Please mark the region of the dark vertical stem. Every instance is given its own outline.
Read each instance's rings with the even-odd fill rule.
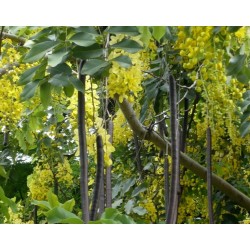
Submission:
[[[87,150],[86,134],[85,121],[85,93],[78,91],[78,132],[79,140],[80,162],[80,182],[81,196],[82,218],[84,222],[84,223],[88,223],[89,219],[89,209],[88,188],[88,171]],[[83,68],[84,61],[80,61],[78,72],[78,76],[81,81],[83,84],[83,88],[85,91],[85,75],[82,75],[81,72],[82,66]]]
[[[106,169],[106,207],[111,207],[112,205],[112,191],[111,174],[112,166],[108,166]],[[110,136],[110,142],[112,145],[113,141],[113,121],[111,120],[109,120],[108,127],[108,133]],[[112,157],[111,155],[110,157]]]
[[[97,148],[97,163],[96,176],[94,192],[92,203],[92,206],[90,216],[90,220],[92,220],[92,221],[96,219],[96,214],[97,212],[100,195],[101,185],[101,181],[103,178],[102,173],[103,175],[104,163],[104,157],[103,146],[102,137],[99,135],[98,134],[96,138]]]
[[[164,159],[164,183],[165,199],[165,204],[166,216],[166,220],[167,218],[167,213],[169,205],[169,197],[170,193],[169,184],[169,165],[167,151]]]
[[[208,204],[209,222],[210,224],[214,224],[213,208],[212,199],[212,160],[211,153],[212,147],[211,130],[209,126],[207,129],[207,148],[206,152],[207,170],[207,188]]]
[[[105,199],[104,184],[104,168],[102,168],[102,172],[101,177],[102,175],[100,182],[100,191],[99,206],[99,210],[98,214],[100,215],[104,212],[105,206]]]
[[[54,194],[58,196],[58,181],[56,177],[54,177]]]
[[[184,98],[184,115],[182,127],[182,133],[180,133],[181,140],[180,145],[180,149],[184,154],[186,150],[186,142],[188,130],[188,118],[189,100],[186,98]],[[179,206],[181,198],[182,192],[183,194],[183,189],[184,187],[179,184],[178,201],[178,206]],[[187,169],[184,165],[183,169],[180,174],[182,176],[179,178],[183,178]]]
[[[8,146],[9,138],[9,131],[7,126],[6,128],[6,132],[5,130],[4,135],[3,146],[6,147]]]
[[[38,220],[37,215],[38,206],[36,205],[35,204],[33,212],[34,218],[34,224],[38,224]]]
[[[167,218],[166,223],[171,224],[172,224],[176,223],[177,213],[178,203],[178,199],[179,177],[179,171],[180,173],[179,167],[180,163],[179,156],[180,151],[179,150],[179,138],[178,127],[177,106],[176,84],[172,75],[170,75],[169,79],[170,81],[169,86],[170,84],[170,89],[169,93],[170,97],[170,111],[171,115],[170,119],[171,137],[171,142],[172,148],[171,153],[172,163],[171,184],[170,197],[167,214]]]
[[[188,115],[189,101],[186,97],[184,100],[184,115],[182,129],[182,138],[181,142],[180,149],[182,152],[185,152],[186,144],[187,135],[188,123]]]

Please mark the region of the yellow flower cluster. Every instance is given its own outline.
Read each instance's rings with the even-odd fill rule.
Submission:
[[[179,27],[178,37],[175,47],[180,50],[180,54],[182,61],[183,68],[187,69],[189,78],[196,83],[196,91],[199,92],[205,101],[200,101],[197,106],[197,111],[194,118],[196,129],[197,139],[204,142],[205,147],[206,130],[209,124],[211,126],[212,134],[213,149],[216,153],[213,157],[214,162],[221,163],[229,168],[230,171],[223,171],[233,174],[239,170],[241,155],[241,149],[242,145],[247,144],[246,139],[242,139],[239,135],[239,118],[236,113],[237,107],[237,102],[241,99],[243,94],[246,90],[243,84],[239,83],[236,79],[230,78],[226,76],[226,63],[225,59],[226,47],[233,43],[235,47],[235,36],[240,48],[242,41],[246,33],[246,28],[241,28],[235,33],[229,33],[226,27],[222,27],[219,35],[214,35],[212,27],[193,27],[187,28],[183,27]]]
[[[237,32],[236,30],[235,35],[239,40],[240,41],[241,41],[245,39],[247,34],[247,28],[246,27],[241,27]]]
[[[20,118],[25,105],[26,107],[29,102],[25,104],[20,102],[20,95],[22,91],[23,87],[17,85],[20,75],[25,71],[31,67],[35,66],[35,64],[14,64],[19,63],[21,56],[20,52],[17,50],[11,39],[4,39],[2,42],[1,55],[2,57],[0,61],[0,69],[5,69],[9,68],[5,74],[1,76],[0,81],[1,88],[0,89],[0,101],[1,105],[0,110],[0,127],[6,126],[10,129],[15,127]]]
[[[147,214],[144,215],[146,216],[144,216],[146,220],[152,223],[156,222],[157,218],[157,211],[153,202],[149,197],[145,202],[140,205],[145,208],[147,210]]]
[[[145,51],[141,51],[133,54],[126,52],[121,49],[116,49],[110,53],[109,58],[110,60],[117,57],[122,55],[129,56],[132,62],[132,66],[128,68],[121,67],[117,62],[113,61],[111,69],[109,70],[108,89],[108,95],[112,98],[117,94],[119,97],[119,102],[122,102],[124,98],[128,99],[130,102],[134,102],[135,97],[137,97],[139,92],[142,91],[141,83],[143,79],[144,75],[143,71],[147,70],[149,66],[150,54]],[[111,45],[121,40],[126,36],[122,35],[112,36],[110,43]],[[140,43],[139,39],[133,38]],[[153,47],[153,45],[150,46]]]
[[[24,216],[25,210],[24,212],[24,207],[21,203],[20,200],[17,204],[17,212],[14,213],[11,208],[8,208],[8,213],[9,215],[7,219],[5,216],[4,223],[9,224],[34,224],[33,220],[31,220],[25,221]]]
[[[73,184],[73,180],[72,169],[70,165],[68,160],[65,157],[63,163],[60,163],[60,161],[56,167],[56,177],[58,181],[58,183],[62,183],[63,184],[67,187],[69,187]]]
[[[27,184],[30,191],[30,195],[32,199],[39,200],[46,200],[48,191],[53,187],[54,181],[53,174],[49,165],[50,164],[38,164],[34,169],[32,174],[28,176],[27,180]]]
[[[88,153],[92,156],[93,156],[96,162],[97,158],[97,156],[96,151],[97,153],[96,142],[96,136],[97,134],[102,136],[103,143],[104,157],[104,162],[107,167],[112,165],[112,161],[110,157],[110,154],[115,151],[115,149],[110,142],[110,136],[111,135],[107,134],[107,130],[104,129],[102,125],[103,121],[101,118],[97,117],[96,120],[96,133],[87,133],[87,143]]]
[[[58,162],[55,166],[50,165],[46,160],[47,159],[42,159],[37,165],[34,169],[32,174],[28,176],[27,180],[27,184],[29,188],[31,198],[37,200],[46,200],[47,198],[47,194],[50,189],[54,187],[54,183],[55,179],[56,179],[59,185],[62,184],[66,187],[70,187],[73,183],[73,179],[71,166],[66,158],[65,157],[63,163]]]
[[[133,137],[133,133],[128,124],[121,110],[119,109],[116,113],[114,118],[113,121],[114,127],[114,131],[113,144],[116,145],[122,144],[125,145],[127,144],[128,140],[132,138]]]
[[[192,69],[196,67],[200,59],[204,57],[204,55],[208,57],[206,58],[211,58],[210,50],[209,52],[207,49],[207,44],[211,36],[212,28],[213,27],[191,27],[191,35],[188,35],[189,32],[188,32],[186,27],[178,27],[178,39],[175,45],[176,49],[180,49],[180,54],[183,60],[183,68],[188,69]]]
[[[0,89],[0,104],[1,102],[0,111],[0,127],[6,126],[10,128],[10,127],[15,126],[17,122],[20,118],[22,110],[22,105],[19,101],[20,94],[22,90],[22,88],[16,85],[16,82],[19,78],[19,73],[25,69],[25,65],[21,65],[20,68],[14,66],[5,74],[1,76],[0,81],[1,88]],[[2,42],[1,55],[2,57],[0,61],[0,69],[6,68],[16,62],[20,59],[20,55],[18,51],[13,47],[11,39],[4,39]]]

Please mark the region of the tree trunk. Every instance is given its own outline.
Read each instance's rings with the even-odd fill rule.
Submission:
[[[143,126],[138,119],[130,103],[125,99],[124,99],[122,103],[118,103],[123,113],[131,128],[139,137],[139,138],[144,139],[150,141],[155,144],[159,148],[164,150],[166,147],[167,142],[168,144],[168,153],[171,154],[171,144],[162,139],[156,132],[150,131]],[[212,185],[219,190],[226,194],[231,200],[235,202],[242,207],[250,211],[250,198],[238,190],[226,181],[220,177],[212,173]],[[200,177],[205,180],[206,180],[207,169],[199,164],[199,163],[195,161],[182,152],[180,152],[180,163]],[[118,100],[120,96],[116,95],[116,99]]]

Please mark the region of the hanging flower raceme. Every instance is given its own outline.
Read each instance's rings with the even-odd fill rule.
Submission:
[[[144,55],[149,52],[143,50],[132,54],[125,51],[121,49],[116,49],[111,52],[109,56],[109,61],[119,56],[128,56],[131,60],[132,66],[126,68],[121,66],[118,62],[112,60],[112,66],[109,71],[108,88],[108,94],[112,99],[115,95],[119,95],[119,102],[122,102],[124,98],[128,99],[130,102],[134,102],[135,98],[138,97],[138,93],[143,90],[142,89],[141,83],[143,79],[145,74],[143,72],[148,69],[149,65],[150,56]],[[118,42],[124,38],[124,35],[112,36],[110,43],[111,45]],[[138,42],[141,42],[135,36],[134,39]]]

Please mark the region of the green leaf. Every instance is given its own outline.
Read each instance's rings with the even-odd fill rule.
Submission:
[[[108,32],[112,34],[125,34],[133,36],[139,35],[138,28],[134,26],[113,26],[108,29]]]
[[[47,195],[49,204],[50,204],[51,208],[53,208],[60,205],[59,200],[58,202],[58,197],[53,193],[51,192],[53,191],[49,191]]]
[[[34,96],[36,90],[39,84],[39,81],[37,80],[33,82],[28,82],[30,83],[26,84],[20,96],[21,100],[21,101],[25,101],[29,99]]]
[[[119,213],[116,209],[112,208],[106,208],[104,212],[101,217],[101,219],[114,219],[117,215]]]
[[[95,58],[99,57],[103,55],[103,50],[98,44],[94,44],[94,45],[88,47],[84,47],[76,46],[72,51],[74,57],[77,58],[83,59],[83,60]]]
[[[129,56],[126,56],[122,55],[117,57],[111,60],[117,62],[118,62],[121,67],[128,68],[132,66],[132,62]]]
[[[243,95],[244,100],[245,99],[249,99],[250,101],[250,90],[247,90]]]
[[[240,129],[240,133],[241,137],[245,137],[246,135],[250,133],[250,122],[248,119],[246,120],[241,124]]]
[[[243,113],[247,110],[250,105],[250,100],[249,99],[245,99],[240,105],[241,106],[241,110]]]
[[[147,210],[145,208],[138,206],[133,208],[132,207],[132,211],[137,214],[141,216],[147,213]]]
[[[65,218],[67,219],[63,219],[58,223],[63,224],[83,224],[83,221],[79,218]]]
[[[61,207],[54,207],[53,209],[49,211],[44,213],[46,216],[48,220],[48,223],[52,224],[59,223],[67,223],[82,224],[83,222],[79,217],[72,213],[68,211]]]
[[[79,91],[83,93],[84,93],[83,83],[77,78],[74,77],[74,76],[70,76],[72,77],[69,77],[69,82]]]
[[[239,73],[242,69],[243,68],[246,57],[246,55],[235,55],[237,56],[233,56],[229,61],[229,63],[227,67],[227,75],[235,75]]]
[[[65,48],[63,48],[57,51],[52,53],[53,54],[48,55],[48,65],[52,67],[54,67],[58,65],[59,64],[60,64],[66,60],[69,54],[69,50],[68,52]]]
[[[46,107],[50,104],[51,98],[51,85],[47,82],[46,82],[40,86],[40,98],[42,103],[44,107]]]
[[[89,60],[84,64],[82,68],[81,73],[85,75],[89,75],[92,76],[100,70],[104,68],[109,66],[109,62],[103,60],[97,59],[91,59]]]
[[[147,191],[147,187],[146,183],[142,183],[142,184],[135,188],[132,193],[132,197],[134,197],[138,195],[140,193],[145,191],[146,189]]]
[[[89,224],[123,224],[121,222],[115,221],[111,219],[99,219],[101,220],[93,221],[89,221]]]
[[[140,45],[140,44],[133,40],[127,39],[125,39],[117,43],[110,46],[112,48],[116,48],[123,49],[123,50],[128,52],[131,53],[135,53],[139,51],[144,48]]]
[[[80,26],[75,29],[77,33],[78,32],[83,32],[92,34],[97,36],[99,35],[95,28],[92,26]]]
[[[64,87],[63,88],[64,92],[67,97],[72,97],[74,93],[74,87],[71,83],[70,85],[68,85]]]
[[[244,68],[238,73],[236,77],[238,81],[239,81],[245,84],[248,84],[250,80],[250,69],[246,67],[242,67]]]
[[[80,46],[84,46],[85,47],[90,46],[96,43],[96,39],[95,39],[97,35],[91,34],[93,33],[80,32],[75,34],[69,39],[69,40]]]
[[[120,206],[122,204],[123,200],[124,199],[118,199],[120,200],[115,200],[112,204],[112,208],[116,208]]]
[[[160,39],[165,35],[166,31],[166,27],[164,26],[153,26],[152,29],[153,27],[153,31],[152,33],[154,38],[159,42],[160,42]]]
[[[119,223],[126,224],[135,224],[135,221],[134,223],[133,219],[126,215],[121,214],[117,209],[111,208],[106,208],[100,219],[97,224],[101,223],[101,224],[105,223],[106,220],[110,220],[108,221],[112,224],[121,224]]]
[[[123,196],[126,192],[128,192],[130,188],[134,185],[136,180],[135,177],[133,177],[124,182],[122,189],[122,192],[121,192]]]
[[[73,209],[75,205],[75,201],[73,197],[72,199],[71,199],[67,201],[63,204],[62,205],[63,208],[70,212],[72,212]]]
[[[122,183],[120,182],[116,184],[112,189],[112,199],[113,199],[117,196],[121,189]]]
[[[129,200],[124,207],[126,214],[130,214],[130,213],[132,209],[134,204],[134,200]]]
[[[32,79],[32,81],[39,80],[40,80],[44,81],[46,72],[47,64],[47,58],[43,59],[39,65],[41,66],[36,70],[35,74]]]
[[[30,116],[29,119],[29,128],[33,131],[37,130],[40,126],[41,124],[40,118],[39,120],[38,117],[34,116]]]
[[[70,84],[68,80],[68,76],[64,73],[60,73],[60,74],[55,75],[51,78],[49,80],[49,84],[50,82],[53,86],[60,87],[65,87],[69,85]]]
[[[63,73],[62,72],[66,75],[71,75],[72,73],[72,69],[65,63],[61,63],[63,64],[59,64],[55,67],[49,67],[48,71],[52,77],[53,76],[59,74]]]
[[[148,170],[153,167],[153,166],[152,162],[148,162],[144,167],[143,170]]]
[[[0,176],[4,177],[2,178],[7,178],[7,174],[4,167],[2,166],[0,166]]]
[[[31,204],[36,205],[44,209],[48,210],[52,209],[49,203],[50,202],[44,201],[33,200],[31,203]]]
[[[115,217],[115,221],[123,224],[135,224],[134,220],[130,217],[126,215],[120,214],[119,214]]]
[[[149,43],[152,36],[152,35],[148,26],[142,26],[138,27],[138,28],[141,34],[141,40],[147,47]]]
[[[3,190],[1,186],[0,187],[0,200],[4,201],[2,202],[4,203],[11,208],[14,213],[18,212],[17,211],[17,207],[16,203],[12,201],[12,200],[5,196],[4,190]]]
[[[56,41],[46,41],[34,45],[24,58],[24,62],[28,63],[29,62],[33,62],[38,60],[42,58],[46,53],[57,45],[58,45],[58,42]]]
[[[24,85],[31,81],[37,70],[40,66],[40,65],[33,67],[25,71],[20,77],[18,83],[20,85]]]
[[[243,26],[229,26],[228,28],[228,32],[232,33],[237,31]]]

